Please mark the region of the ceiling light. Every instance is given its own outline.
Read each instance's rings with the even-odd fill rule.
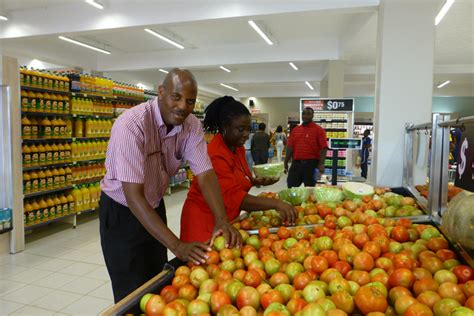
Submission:
[[[223,66],[220,66],[219,68],[225,71],[230,73],[232,71]]]
[[[227,88],[235,91],[239,91],[239,90],[231,86],[227,85],[223,83],[220,83],[220,85]]]
[[[150,29],[146,28],[144,30],[149,33],[161,39],[162,40],[167,42],[180,49],[184,49],[184,46],[156,32]]]
[[[159,71],[164,73],[168,74],[169,72],[165,70],[160,68]]]
[[[269,45],[273,45],[273,43],[269,38],[259,27],[253,20],[249,20],[248,22],[252,27]]]
[[[6,16],[2,15],[0,15],[0,20],[7,21],[8,19]]]
[[[454,0],[446,0],[445,4],[443,6],[435,18],[435,26],[439,24],[449,10],[452,5],[454,2]]]
[[[307,81],[305,81],[305,84],[312,90],[314,90],[314,87]]]
[[[289,64],[295,71],[299,69],[295,66],[293,62],[289,62]]]
[[[77,45],[91,49],[105,54],[111,54],[111,52],[83,43],[69,38],[64,36],[59,36],[59,39],[61,39],[68,42],[73,43]]]
[[[451,82],[448,80],[438,85],[437,88],[441,88],[449,84]]]
[[[85,2],[99,9],[104,9],[104,6],[103,5],[99,3],[94,0],[85,0]]]

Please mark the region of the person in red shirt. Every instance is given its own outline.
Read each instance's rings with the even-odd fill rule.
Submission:
[[[296,216],[294,208],[289,204],[280,200],[254,196],[247,193],[253,185],[269,185],[275,183],[273,179],[253,178],[246,162],[244,144],[250,136],[251,114],[245,106],[230,96],[226,96],[215,100],[205,109],[204,129],[217,133],[208,146],[208,154],[217,175],[227,214],[227,220],[231,221],[239,216],[241,210],[252,211],[276,209],[279,213],[283,221],[294,224]],[[181,218],[181,227],[180,240],[185,241],[195,241],[206,242],[211,239],[214,225],[218,215],[210,209],[203,195],[199,182],[193,179],[192,184],[183,207]]]
[[[285,170],[288,174],[287,183],[288,188],[295,187],[299,187],[303,182],[305,186],[315,186],[316,180],[314,173],[316,168],[319,169],[320,174],[324,173],[324,163],[328,146],[324,129],[313,122],[314,110],[311,108],[305,108],[302,113],[302,124],[297,126],[292,130],[288,140],[287,151],[284,163]],[[292,159],[291,167],[288,171],[288,161]]]

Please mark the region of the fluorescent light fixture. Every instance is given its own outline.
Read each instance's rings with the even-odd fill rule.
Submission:
[[[220,85],[227,88],[235,91],[239,91],[239,90],[231,86],[227,85],[223,83],[220,83]]]
[[[253,20],[249,20],[248,22],[253,29],[268,43],[266,44],[273,45],[273,43],[269,38],[259,27]]]
[[[441,88],[449,84],[451,82],[448,80],[438,85],[437,88]]]
[[[219,68],[225,71],[230,73],[232,71],[223,66],[220,66]]]
[[[312,90],[314,90],[314,87],[307,81],[305,81],[305,84]]]
[[[105,54],[111,54],[111,52],[83,43],[69,38],[64,36],[59,36],[59,39],[72,43],[77,45],[91,49]]]
[[[8,19],[6,16],[2,15],[0,15],[0,20],[7,21]]]
[[[165,70],[160,68],[159,71],[163,73],[168,74],[169,72]]]
[[[435,26],[437,26],[441,21],[449,10],[452,5],[454,2],[454,0],[446,0],[445,4],[443,6],[435,18]]]
[[[295,66],[293,62],[289,62],[289,64],[295,71],[299,69]]]
[[[94,0],[85,0],[85,2],[99,9],[104,9],[104,6],[103,5],[99,3]]]
[[[144,30],[150,34],[151,34],[161,39],[162,40],[167,42],[180,49],[184,49],[184,46],[156,32],[150,29],[146,28]]]

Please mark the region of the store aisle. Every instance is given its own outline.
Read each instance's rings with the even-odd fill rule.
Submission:
[[[40,228],[26,237],[26,251],[13,255],[6,255],[0,256],[0,315],[74,315],[87,316],[99,314],[113,303],[112,290],[100,247],[99,226],[97,215],[91,214],[80,218],[77,229],[72,229],[70,224],[60,223]],[[165,197],[169,227],[179,235],[179,225],[182,206],[186,197],[187,189],[174,189],[172,194]],[[264,191],[277,191],[286,188],[286,177],[282,177],[279,182],[271,186],[252,189],[251,194],[257,194]],[[175,256],[168,252],[169,259]]]

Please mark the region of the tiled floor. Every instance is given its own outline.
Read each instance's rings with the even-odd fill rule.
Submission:
[[[102,255],[99,236],[99,223],[96,215],[92,214],[80,218],[78,227],[73,230],[69,224],[58,223],[38,229],[26,237],[27,242],[25,251],[14,255],[6,255],[0,256],[0,315],[29,315],[33,316],[50,315],[82,315],[87,316],[99,314],[113,303],[112,291],[109,278]],[[165,197],[169,227],[179,235],[179,225],[182,206],[188,190],[176,188],[171,195]],[[263,191],[278,191],[286,187],[286,177],[282,177],[279,182],[271,186],[252,189],[251,193],[256,194]],[[175,256],[169,252],[169,259]]]

